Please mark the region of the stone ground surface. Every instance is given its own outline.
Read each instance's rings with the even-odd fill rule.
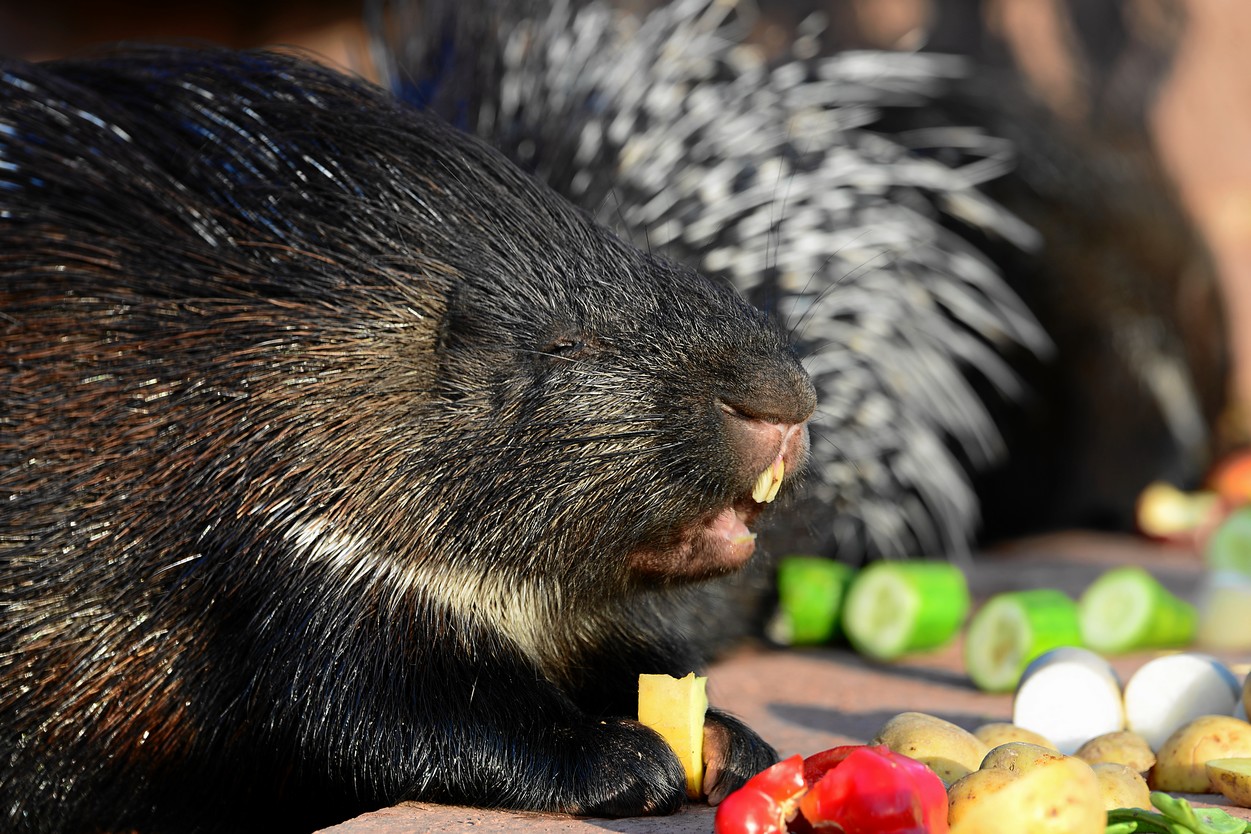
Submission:
[[[1011,718],[1011,696],[980,693],[969,681],[961,664],[961,647],[958,643],[933,654],[914,656],[890,665],[873,664],[844,649],[750,650],[724,660],[711,669],[708,686],[710,701],[743,717],[784,755],[807,754],[839,744],[866,742],[889,717],[907,710],[927,711],[970,729],[983,722]],[[1055,586],[1077,596],[1100,571],[1117,564],[1141,563],[1182,596],[1194,597],[1200,573],[1198,559],[1187,550],[1163,548],[1129,537],[1066,535],[1029,540],[978,559],[968,570],[975,603],[1000,590]],[[513,813],[425,804],[408,804],[371,813],[326,830],[327,834],[414,834],[418,832],[502,831],[541,834],[553,832],[597,832],[707,834],[713,830],[713,808],[692,805],[673,817],[610,820]],[[1153,655],[1143,653],[1112,660],[1123,680]],[[1245,674],[1251,653],[1216,653]],[[1197,797],[1198,802],[1225,804],[1221,796]],[[1251,820],[1251,809],[1230,809],[1234,813]]]

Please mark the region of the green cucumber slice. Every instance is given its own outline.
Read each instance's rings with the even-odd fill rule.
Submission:
[[[1204,556],[1208,567],[1214,570],[1231,570],[1251,577],[1251,505],[1233,510],[1211,535],[1204,549]]]
[[[1143,648],[1173,648],[1187,646],[1196,638],[1199,614],[1193,605],[1173,594],[1145,569],[1135,566],[1126,566],[1107,571],[1094,581],[1079,598],[1078,609],[1082,640],[1086,646],[1103,653],[1122,653]]]
[[[786,645],[815,645],[828,642],[840,636],[840,620],[845,594],[855,572],[848,564],[811,556],[788,556],[779,561],[777,575],[778,611],[770,625],[770,635],[776,642]]]
[[[950,563],[925,560],[876,562],[862,569],[852,581],[844,607],[842,625],[851,644],[858,652],[878,660],[891,660],[910,652],[931,650],[945,645],[956,635],[968,614],[969,596],[966,579],[960,568]]]
[[[966,668],[975,685],[987,692],[1009,692],[1016,686],[1024,669],[1035,658],[1051,649],[1063,646],[1081,646],[1081,639],[1076,602],[1061,591],[1049,588],[1001,593],[990,598],[973,616],[966,634],[965,649]]]
[[[1200,619],[1195,642],[1206,650],[1244,652],[1251,649],[1251,616],[1247,616],[1251,608],[1251,575],[1229,570],[1208,570],[1200,583],[1199,605]]]

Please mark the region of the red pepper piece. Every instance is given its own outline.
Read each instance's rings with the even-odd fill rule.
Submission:
[[[801,756],[795,755],[778,763],[754,776],[719,804],[715,819],[714,834],[784,834],[787,830],[787,820],[795,815],[800,800],[808,789],[804,777],[804,763]]]
[[[862,744],[839,746],[816,753],[805,758],[803,772],[805,781],[810,787],[822,778],[826,772],[838,765],[854,751],[867,746]]]
[[[825,831],[843,834],[948,834],[946,790],[937,776],[924,764],[882,746],[845,745],[820,752],[802,760],[796,755],[756,775],[718,807],[714,834],[806,834]],[[795,815],[797,805],[802,814]]]
[[[802,798],[800,805],[802,815],[814,830],[836,829],[849,834],[947,834],[947,799],[941,781],[924,765],[883,746],[863,746],[843,752],[830,751],[826,761],[840,758]],[[819,761],[811,769],[814,773],[823,762]]]
[[[882,746],[883,753],[893,760],[904,770],[910,773],[914,788],[919,796],[923,813],[923,823],[928,834],[947,834],[949,829],[948,820],[949,807],[947,790],[941,779],[926,765],[905,755],[894,752]]]

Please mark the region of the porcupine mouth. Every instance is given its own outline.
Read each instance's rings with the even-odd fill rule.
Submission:
[[[721,552],[721,558],[715,560],[725,565],[726,569],[731,570],[741,567],[755,552],[756,535],[751,528],[763,509],[763,505],[754,502],[750,499],[741,499],[716,514],[697,535],[707,537],[712,550]]]
[[[751,493],[740,496],[724,507],[711,511],[680,531],[677,541],[671,547],[638,549],[631,554],[631,566],[637,574],[667,581],[691,581],[724,575],[739,570],[755,552],[756,535],[751,528],[767,504],[773,500],[781,485],[783,470],[780,458],[761,473]]]

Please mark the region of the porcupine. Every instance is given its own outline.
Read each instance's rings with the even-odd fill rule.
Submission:
[[[961,554],[973,542],[1062,526],[1130,527],[1136,492],[1154,477],[1194,484],[1211,458],[1228,367],[1219,292],[1198,238],[1149,152],[1125,137],[1141,127],[1147,90],[1128,95],[1100,89],[1100,118],[1110,123],[1108,103],[1122,104],[1114,136],[1071,127],[1046,110],[970,16],[974,2],[930,22],[934,52],[867,51],[852,31],[824,32],[816,14],[799,25],[788,53],[773,56],[750,38],[760,22],[752,3],[684,0],[628,12],[597,0],[557,3],[435,3],[373,3],[376,63],[397,94],[455,120],[635,241],[729,280],[793,331],[819,391],[810,482],[783,521],[764,533],[771,550],[809,549],[857,562],[878,556]],[[1160,77],[1168,56],[1104,47],[1117,36],[1095,33],[1089,56],[1106,64],[1120,56],[1136,70],[1115,73],[1118,88]]]
[[[760,475],[774,491],[803,467],[814,389],[779,329],[725,285],[626,244],[476,140],[398,102],[383,90],[280,55],[148,47],[42,64],[0,62],[0,828],[12,832],[305,830],[408,797],[608,816],[671,812],[685,797],[683,769],[660,737],[632,719],[638,672],[686,673],[702,666],[707,642],[697,624],[719,591],[697,581],[734,571],[752,554]],[[773,760],[773,750],[740,722],[713,709],[706,722],[706,791],[714,801]]]

